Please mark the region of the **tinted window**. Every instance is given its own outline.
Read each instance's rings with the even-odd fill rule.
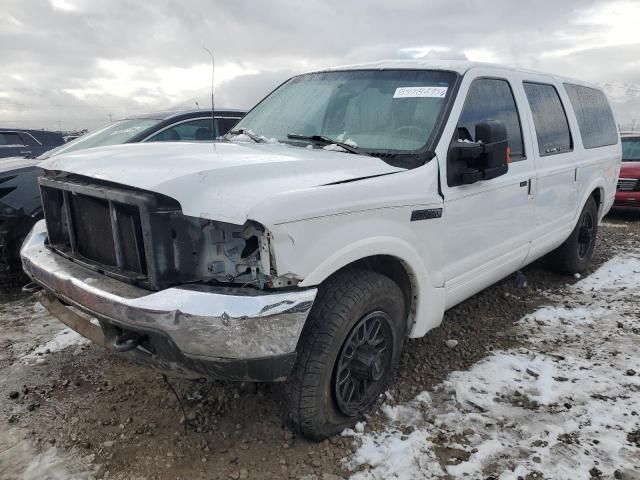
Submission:
[[[622,138],[622,161],[640,161],[640,137],[635,137],[631,138]]]
[[[565,112],[557,91],[553,85],[524,82],[524,87],[533,116],[539,150],[541,156],[551,155],[566,152],[572,150],[572,145],[571,136],[568,123]]]
[[[486,120],[500,120],[506,127],[511,155],[514,161],[524,158],[524,152],[520,120],[511,88],[506,80],[492,79],[480,79],[473,82],[470,88],[458,125],[458,132],[468,140],[475,140],[475,125]]]
[[[177,124],[158,133],[147,140],[148,142],[169,141],[203,141],[212,140],[211,127],[211,118],[205,118],[203,119],[197,119]],[[219,136],[216,125],[215,137]]]
[[[9,132],[0,132],[0,145],[10,146],[19,145],[24,145],[25,143],[17,133]]]
[[[238,122],[241,118],[220,118],[219,120],[218,118],[219,126],[219,130],[221,135],[222,135],[226,133],[232,129]]]
[[[156,119],[142,119],[129,119],[118,121],[108,126],[82,136],[68,143],[62,145],[46,153],[40,157],[41,159],[78,150],[103,146],[127,143],[140,134],[160,121]]]
[[[576,115],[584,147],[585,148],[593,148],[603,146],[616,144],[618,140],[618,134],[614,117],[606,98],[603,92],[593,88],[569,84],[564,84],[573,108]]]

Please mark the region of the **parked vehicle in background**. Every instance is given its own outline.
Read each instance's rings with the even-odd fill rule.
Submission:
[[[14,264],[19,265],[19,248],[22,241],[33,225],[43,215],[37,178],[43,173],[36,165],[42,160],[64,153],[107,145],[144,142],[193,141],[212,141],[212,116],[211,111],[199,110],[182,110],[161,112],[135,116],[117,121],[106,127],[84,135],[65,144],[60,136],[59,147],[46,152],[37,159],[12,159],[0,160],[0,271],[8,269]],[[244,112],[237,110],[216,111],[213,136],[218,137],[227,132],[242,116]]]
[[[43,171],[35,166],[40,162],[34,159],[13,158],[0,160],[0,275],[19,260],[19,249],[23,239],[38,219],[42,218],[42,210],[39,189],[34,187],[38,185],[37,178]]]
[[[107,126],[79,137],[45,154],[41,159],[82,149],[129,143],[182,141],[210,141],[225,134],[241,119],[245,112],[240,110],[232,110],[226,109],[215,112],[215,120],[212,133],[211,111],[199,109],[157,112],[133,116],[119,120]]]
[[[288,426],[310,439],[323,439],[357,422],[389,387],[406,337],[421,337],[441,323],[444,311],[547,253],[554,269],[571,274],[588,269],[594,250],[598,224],[613,203],[621,155],[619,136],[607,99],[599,88],[574,80],[522,70],[464,62],[380,62],[318,71],[290,78],[250,111],[214,150],[202,145],[136,145],[73,153],[42,163],[46,175],[39,179],[46,217],[33,228],[21,251],[25,271],[42,290],[38,300],[65,323],[100,344],[154,366],[202,376],[247,381],[284,381]],[[67,306],[71,305],[98,319],[99,327]]]
[[[622,132],[622,164],[618,182],[616,195],[614,205],[616,207],[631,207],[640,208],[640,132]]]
[[[40,130],[0,128],[0,158],[15,157],[36,157],[57,146],[64,144],[63,136],[60,133]]]

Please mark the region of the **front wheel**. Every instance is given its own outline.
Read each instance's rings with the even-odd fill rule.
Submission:
[[[336,274],[320,287],[316,301],[300,339],[296,364],[285,387],[287,404],[287,422],[291,429],[310,439],[319,440],[338,433],[355,423],[375,405],[380,395],[388,388],[399,359],[406,331],[406,311],[402,291],[391,279],[378,273],[361,270],[352,270]]]
[[[548,255],[547,262],[550,268],[561,273],[566,273],[570,274],[583,272],[590,266],[594,253],[598,227],[598,207],[592,196],[585,205],[581,213],[576,226],[567,240],[559,247]]]

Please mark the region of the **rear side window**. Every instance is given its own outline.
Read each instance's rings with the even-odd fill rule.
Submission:
[[[149,142],[155,142],[190,141],[208,141],[212,140],[212,134],[211,132],[212,122],[210,118],[203,118],[179,123],[161,131],[147,140]],[[217,131],[217,124],[214,134],[216,138],[219,134]]]
[[[464,134],[465,139],[475,141],[475,125],[486,120],[498,120],[505,124],[508,137],[508,143],[513,161],[524,159],[524,151],[520,121],[513,94],[509,83],[502,79],[483,78],[474,81],[470,89],[458,123],[458,135]]]
[[[618,134],[614,117],[609,105],[603,92],[593,88],[570,84],[565,83],[564,85],[577,118],[578,123],[584,147],[585,149],[617,144],[618,138]]]
[[[25,143],[22,139],[18,133],[12,132],[0,132],[0,146],[4,145],[5,146],[14,146],[25,145]]]
[[[552,85],[527,82],[523,82],[524,88],[533,116],[540,156],[544,156],[563,153],[572,150],[572,142],[570,130],[564,109],[557,91]]]
[[[222,117],[224,118],[218,118],[217,121],[219,124],[219,135],[223,135],[232,129],[238,122],[241,118]]]

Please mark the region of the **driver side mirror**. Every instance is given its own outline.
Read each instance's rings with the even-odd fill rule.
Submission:
[[[458,128],[456,136],[450,145],[448,155],[447,176],[449,186],[474,183],[481,180],[488,180],[508,173],[509,151],[506,127],[500,120],[488,120],[475,125],[475,142],[471,140],[471,136],[465,128]]]

